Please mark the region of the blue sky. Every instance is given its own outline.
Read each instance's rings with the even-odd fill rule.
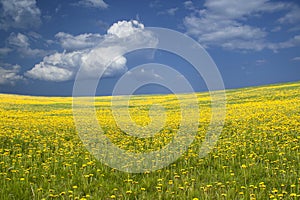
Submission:
[[[92,79],[96,70],[103,69],[106,63],[110,61],[127,50],[126,41],[135,48],[146,45],[155,47],[155,39],[143,27],[161,27],[176,30],[191,37],[202,45],[210,55],[218,67],[223,79],[226,88],[235,88],[258,85],[294,81],[300,81],[300,1],[237,0],[173,1],[154,0],[150,1],[130,0],[81,0],[77,1],[41,0],[0,0],[0,93],[11,93],[37,95],[58,95],[71,96],[74,80],[79,67],[84,67],[87,79]],[[165,64],[175,69],[187,78],[196,91],[202,91],[206,89],[205,84],[201,78],[186,61],[173,54],[158,50],[154,51],[147,49],[123,55],[109,66],[99,84],[97,95],[110,95],[116,82],[125,72],[138,65],[151,62]],[[137,93],[162,93],[168,90],[152,85],[140,89]],[[157,77],[160,72],[148,70],[136,74],[142,78]]]

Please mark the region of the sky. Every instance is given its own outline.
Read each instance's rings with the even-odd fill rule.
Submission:
[[[195,91],[207,91],[207,86],[201,75],[196,72],[191,64],[186,60],[171,52],[155,49],[158,43],[156,36],[148,31],[147,27],[160,27],[177,31],[190,37],[200,44],[208,53],[215,63],[221,75],[226,89],[286,82],[300,81],[300,2],[296,0],[292,1],[285,0],[215,0],[189,1],[174,0],[170,1],[156,0],[63,0],[0,0],[0,93],[5,93],[48,96],[71,96],[75,79],[79,70],[83,72],[83,79],[88,80],[96,79],[100,69],[103,73],[98,84],[96,95],[111,95],[118,80],[132,69],[146,63],[159,63],[173,68],[188,80]],[[139,81],[162,79],[167,72],[156,66],[155,70],[150,68],[135,70],[134,78]],[[168,88],[153,84],[145,84],[134,93],[165,93],[172,92]],[[137,48],[141,50],[128,51]],[[175,84],[178,77],[174,77]]]

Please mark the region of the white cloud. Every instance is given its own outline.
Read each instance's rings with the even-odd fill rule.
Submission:
[[[291,60],[294,61],[300,61],[300,56],[299,57],[295,57]]]
[[[277,51],[280,49],[291,48],[297,46],[299,46],[300,44],[300,35],[297,35],[292,38],[286,41],[277,43],[269,43],[267,47],[272,50],[276,52]]]
[[[215,30],[214,32],[210,33],[203,33],[200,39],[201,41],[206,42],[212,42],[210,41],[216,42],[220,42],[228,40],[233,38],[237,40],[252,40],[259,39],[265,37],[266,33],[260,29],[259,28],[255,28],[247,25],[239,25],[237,24],[236,26],[232,24],[231,26],[230,24],[227,26],[223,28],[225,29],[219,30]]]
[[[108,8],[108,4],[107,4],[102,0],[82,0],[80,1],[75,5],[88,7],[95,8],[101,8],[103,9]]]
[[[0,56],[3,56],[4,54],[4,56],[8,54],[8,53],[12,51],[12,49],[5,47],[1,48],[0,49]]]
[[[11,33],[8,39],[9,46],[10,45],[16,47],[24,48],[28,48],[30,46],[28,37],[25,35],[20,33],[16,34],[14,32],[12,33]]]
[[[42,39],[43,38],[42,35],[41,35],[38,33],[33,31],[29,31],[31,32],[28,32],[28,36],[29,36],[33,39],[37,41],[38,40]]]
[[[71,51],[89,48],[93,47],[100,43],[103,39],[103,37],[99,34],[93,34],[89,33],[83,34],[76,36],[74,36],[70,34],[62,32],[60,32],[55,35],[55,36],[59,41],[63,49],[64,48],[66,50]]]
[[[254,15],[261,12],[272,12],[284,9],[287,7],[286,4],[280,2],[278,3],[273,3],[268,0],[251,0],[253,1],[238,0],[232,1],[234,0],[206,0],[205,4],[204,4],[208,11],[212,14],[218,17],[224,17],[227,19],[239,19],[244,18],[248,16]]]
[[[35,67],[31,70],[25,73],[25,76],[36,79],[44,80],[49,81],[53,81],[57,82],[69,80],[73,75],[73,72],[67,69],[66,69],[59,67],[48,65],[43,62],[42,63],[35,65]]]
[[[144,25],[135,20],[129,22],[127,21],[120,21],[116,23],[115,23],[108,29],[107,33],[112,36],[115,37],[115,36],[119,38],[125,38],[135,34],[143,32],[144,26]]]
[[[77,49],[79,50],[60,53],[56,53],[52,55],[45,57],[42,62],[38,63],[24,75],[32,78],[50,81],[64,81],[73,79],[77,71],[81,66],[81,71],[85,76],[87,78],[99,78],[95,77],[100,72],[104,72],[103,77],[112,77],[117,76],[127,71],[126,63],[127,61],[123,54],[127,51],[133,48],[154,47],[157,45],[157,40],[152,33],[144,30],[144,25],[134,20],[132,21],[120,21],[114,24],[108,29],[107,34],[101,36],[97,34],[84,34],[76,36],[68,35],[70,34],[60,33],[58,37],[67,37],[68,39],[64,46],[70,47],[69,49]]]
[[[19,76],[20,66],[18,65],[13,65],[15,66],[7,67],[0,67],[0,85],[15,85],[16,82],[22,80],[24,80],[24,77],[20,75]]]
[[[140,68],[133,71],[129,71],[128,70],[127,75],[138,81],[143,82],[147,82],[157,80],[163,80],[162,76],[161,76],[152,69],[151,69]]]
[[[194,10],[195,8],[192,1],[188,0],[190,1],[186,1],[183,3],[185,8],[189,10]]]
[[[6,30],[10,28],[21,28],[23,29],[34,28],[38,27],[41,23],[41,18],[40,20],[41,12],[39,9],[36,5],[36,0],[1,0],[0,3],[2,4],[2,8],[0,11],[0,29],[2,29]]]
[[[176,12],[178,9],[176,6],[175,8],[171,8],[166,10],[166,11],[161,12],[157,13],[160,14],[158,15],[165,14],[169,15],[174,16]]]
[[[45,56],[48,52],[44,50],[40,49],[32,49],[30,46],[29,38],[25,35],[21,33],[16,34],[15,32],[11,33],[7,40],[8,46],[13,49],[20,53],[20,56],[25,57],[41,57]]]
[[[264,59],[258,59],[260,60],[256,60],[256,65],[262,65],[266,63],[268,61]]]
[[[268,0],[251,0],[253,1],[238,0],[234,1],[230,0],[206,0],[204,5],[206,9],[197,10],[189,16],[185,17],[184,22],[188,34],[196,37],[199,42],[206,47],[213,46],[218,46],[229,49],[250,50],[259,51],[266,48],[271,49],[275,51],[281,48],[286,48],[296,43],[293,41],[288,41],[280,43],[267,42],[267,38],[270,33],[264,28],[247,24],[248,19],[253,17],[257,18],[266,13],[270,13],[280,11],[286,11],[291,10],[294,4],[281,2],[272,2]],[[192,2],[187,1],[185,5],[190,7],[192,6]],[[273,31],[278,31],[281,29],[279,28]]]
[[[263,30],[259,28],[253,27],[248,25],[244,25],[240,23],[230,19],[214,19],[219,17],[206,15],[204,18],[200,17],[192,16],[186,17],[184,23],[187,28],[188,34],[196,37],[199,42],[205,46],[209,46],[213,45],[231,49],[246,49],[261,50],[261,48],[258,44],[262,42],[267,33]]]
[[[176,7],[175,8],[171,8],[166,11],[167,13],[168,14],[174,16],[176,11],[179,9]]]
[[[81,62],[81,57],[84,52],[76,51],[74,52],[68,53],[62,52],[64,53],[56,53],[49,56],[44,57],[43,61],[35,65],[34,68],[24,74],[27,76],[36,79],[51,81],[65,81],[71,79],[74,75],[74,69],[76,69],[80,66]]]
[[[287,23],[294,24],[299,23],[300,21],[300,7],[297,5],[290,5],[291,9],[285,16],[281,17],[278,21],[283,24]]]

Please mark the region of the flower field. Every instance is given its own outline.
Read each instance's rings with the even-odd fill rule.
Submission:
[[[226,118],[222,133],[216,145],[208,155],[202,158],[198,154],[211,118],[209,93],[198,93],[200,117],[199,121],[198,132],[195,139],[184,154],[176,161],[163,169],[141,173],[126,173],[109,167],[97,160],[84,146],[76,130],[73,117],[71,97],[38,97],[0,94],[0,199],[110,199],[188,199],[192,200],[213,199],[255,199],[259,200],[270,199],[300,199],[300,82],[231,90],[226,91]],[[179,103],[174,95],[147,95],[131,97],[129,108],[132,120],[137,124],[144,125],[150,124],[149,109],[152,104],[158,104],[163,106],[166,112],[166,123],[161,130],[149,138],[138,138],[127,134],[118,127],[110,108],[111,97],[96,97],[95,102],[97,117],[98,121],[108,138],[120,148],[133,152],[146,152],[160,149],[167,144],[175,136],[180,124],[181,115]],[[190,94],[182,94],[188,101]],[[124,103],[120,96],[120,110]],[[191,106],[189,112],[195,112]]]

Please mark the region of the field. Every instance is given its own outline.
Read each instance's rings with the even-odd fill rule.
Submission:
[[[198,156],[200,145],[204,138],[211,116],[210,109],[210,98],[208,93],[198,93],[200,117],[196,138],[185,153],[177,160],[165,168],[154,171],[147,171],[143,173],[126,173],[107,166],[96,159],[84,146],[77,133],[73,119],[72,104],[72,98],[58,97],[37,97],[0,94],[0,199],[134,199],[188,199],[192,200],[213,199],[300,199],[300,82],[231,90],[227,91],[226,118],[222,133],[216,145],[208,155],[202,158]],[[139,138],[128,135],[117,127],[110,108],[110,97],[97,97],[95,101],[98,121],[108,138],[120,148],[133,152],[146,152],[160,149],[169,142],[176,134],[181,118],[179,104],[174,95],[150,95],[146,96],[133,96],[130,101],[130,111],[132,119],[139,125],[148,125],[151,121],[148,115],[150,104],[161,104],[166,110],[166,122],[164,128],[150,138]],[[122,109],[122,97],[120,97],[120,109]]]

